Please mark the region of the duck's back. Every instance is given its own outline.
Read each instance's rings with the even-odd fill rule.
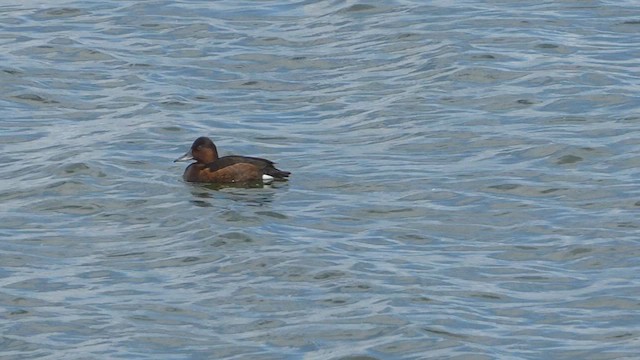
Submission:
[[[250,164],[256,167],[264,175],[269,175],[281,180],[292,174],[290,172],[276,169],[274,162],[266,159],[248,156],[231,155],[229,156],[224,156],[209,164],[207,164],[209,171],[213,172],[221,170],[230,166],[241,164]]]

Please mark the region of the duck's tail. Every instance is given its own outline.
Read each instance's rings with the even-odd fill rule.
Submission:
[[[272,165],[270,165],[264,168],[264,174],[271,176],[275,179],[278,180],[286,180],[286,179],[291,173],[287,171],[280,170],[276,168]]]

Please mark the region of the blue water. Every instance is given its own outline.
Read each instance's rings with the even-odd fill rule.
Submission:
[[[15,359],[637,359],[640,352],[640,241],[638,235],[640,141],[640,4],[630,1],[494,2],[472,1],[297,2],[245,1],[133,1],[99,2],[59,1],[0,5],[0,359]],[[266,157],[292,173],[291,181],[261,188],[218,188],[182,182],[183,163],[172,163],[201,135],[211,136],[221,153]]]

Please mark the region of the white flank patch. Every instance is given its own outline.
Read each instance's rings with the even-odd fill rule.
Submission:
[[[263,182],[266,183],[271,183],[274,179],[273,177],[269,175],[263,174],[262,177]]]

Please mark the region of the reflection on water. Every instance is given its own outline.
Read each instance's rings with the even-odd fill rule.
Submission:
[[[352,2],[277,3],[265,2],[143,2],[85,3],[69,1],[60,5],[27,3],[0,7],[0,145],[0,314],[0,358],[116,358],[397,359],[454,358],[520,359],[633,358],[638,355],[638,200],[639,134],[637,89],[638,5],[631,2],[490,3]],[[197,136],[211,136],[221,150],[275,159],[294,174],[290,181],[235,187],[184,183],[181,178],[184,166],[170,162]]]
[[[272,202],[276,191],[286,191],[287,184],[278,183],[274,184],[265,184],[261,183],[254,183],[212,184],[184,184],[190,186],[193,198],[192,202],[198,206],[206,207],[213,206],[211,203],[217,201],[234,201],[245,205],[254,206],[265,206]]]

